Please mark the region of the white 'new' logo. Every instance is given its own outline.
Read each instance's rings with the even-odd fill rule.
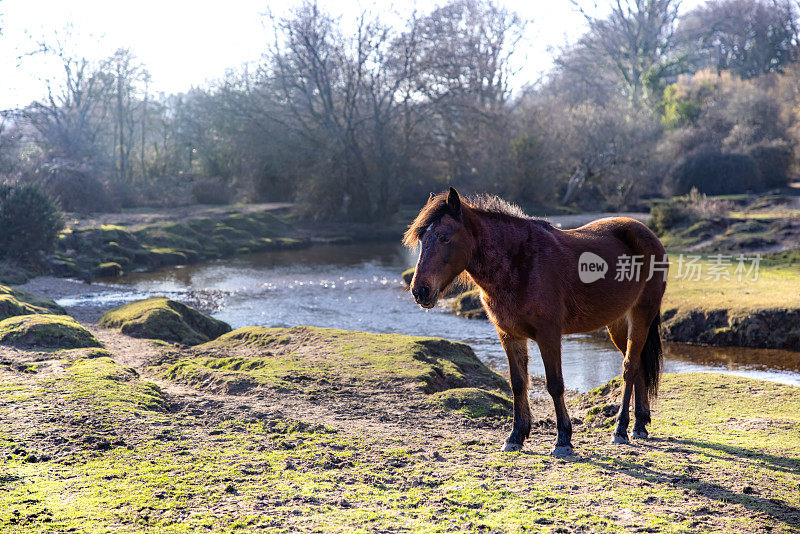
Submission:
[[[604,259],[597,255],[591,252],[583,252],[579,258],[579,277],[582,282],[588,284],[603,278],[608,271],[608,265]]]

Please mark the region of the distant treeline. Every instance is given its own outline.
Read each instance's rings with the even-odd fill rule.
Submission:
[[[576,43],[556,52],[555,67],[544,79],[510,95],[511,57],[521,36],[536,26],[488,0],[455,0],[397,25],[364,15],[345,31],[339,21],[316,3],[306,3],[284,18],[273,20],[274,34],[266,40],[260,64],[239,68],[209,86],[174,95],[153,95],[146,67],[124,48],[100,63],[74,56],[63,46],[42,45],[43,53],[53,54],[63,65],[62,77],[48,85],[48,98],[4,113],[0,129],[0,180],[40,182],[70,211],[99,211],[146,204],[249,201],[297,201],[307,216],[368,221],[386,220],[405,202],[418,203],[451,183],[467,191],[492,191],[527,206],[575,205],[590,209],[633,207],[648,197],[685,193],[693,186],[706,193],[757,191],[784,186],[798,166],[800,137],[800,25],[796,0],[712,0],[679,17],[677,0],[619,0],[605,19],[586,15],[588,30]]]

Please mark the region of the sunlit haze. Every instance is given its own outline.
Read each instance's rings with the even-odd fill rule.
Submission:
[[[233,2],[218,3],[177,0],[162,1],[146,0],[131,4],[94,0],[0,0],[0,110],[22,106],[45,95],[46,79],[59,76],[58,66],[41,55],[29,55],[41,40],[52,41],[56,33],[69,41],[69,48],[78,55],[97,60],[107,57],[120,47],[128,47],[152,74],[151,90],[168,93],[180,92],[223,76],[226,70],[258,59],[271,37],[267,19],[262,15],[270,9],[278,16],[300,2],[272,2],[261,0],[237,0]],[[513,86],[518,87],[535,80],[553,64],[550,49],[576,39],[584,29],[583,18],[568,1],[547,2],[516,0],[498,2],[530,22],[514,58],[515,76]],[[425,14],[437,4],[426,2],[400,4],[379,0],[375,2],[319,2],[323,8],[341,16],[345,27],[363,10],[380,13],[384,20],[400,25],[414,9]]]

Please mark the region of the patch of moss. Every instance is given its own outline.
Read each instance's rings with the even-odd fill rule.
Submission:
[[[450,305],[454,312],[459,316],[472,319],[487,319],[486,312],[480,299],[480,289],[474,289],[465,292],[453,298]]]
[[[69,361],[75,361],[81,359],[109,358],[113,357],[112,353],[103,348],[93,347],[88,348],[64,349],[53,352],[51,357]]]
[[[18,289],[13,289],[7,286],[0,285],[0,320],[15,316],[33,314],[50,314],[65,315],[66,311],[51,300],[39,297]]]
[[[253,236],[245,230],[228,226],[222,223],[219,223],[214,230],[214,235],[220,238],[232,241],[249,240]]]
[[[246,327],[231,332],[196,348],[194,357],[184,358],[163,370],[166,377],[184,382],[213,384],[227,391],[231,389],[241,390],[258,384],[295,390],[311,387],[318,381],[331,381],[351,385],[368,383],[382,387],[409,387],[431,393],[457,387],[479,387],[491,390],[506,391],[508,386],[506,381],[483,364],[468,345],[439,339],[393,334],[375,334],[304,326],[289,329],[281,328]]]
[[[189,225],[181,223],[160,223],[145,227],[135,232],[135,235],[141,243],[149,247],[154,248],[189,249],[194,250],[199,249],[204,236],[193,230]]]
[[[273,229],[272,229],[270,224],[256,218],[251,215],[239,214],[235,214],[224,219],[224,224],[232,228],[249,233],[247,234],[266,237],[270,237],[274,235]]]
[[[9,344],[42,348],[50,348],[63,349],[91,347],[102,347],[101,343],[86,329],[70,317],[65,315],[36,314],[11,317],[0,321],[0,342]]]
[[[82,401],[84,405],[89,404],[106,408],[113,407],[125,410],[140,410],[165,411],[167,403],[162,391],[156,384],[139,380],[139,375],[134,369],[118,365],[108,356],[96,354],[89,358],[78,359],[66,369],[65,376],[56,380],[66,388],[72,400]]]
[[[108,311],[99,319],[99,324],[111,328],[120,328],[122,333],[135,337],[147,338],[193,345],[206,342],[230,331],[231,327],[226,323],[215,319],[185,304],[162,297],[153,297],[130,303]]]
[[[98,265],[95,271],[96,276],[101,277],[117,277],[123,275],[123,268],[119,263],[115,262],[106,262]]]
[[[54,275],[90,280],[95,276],[108,276],[114,273],[98,272],[98,265],[108,263],[118,263],[123,270],[150,269],[166,266],[191,263],[206,258],[217,258],[240,253],[308,247],[312,241],[306,238],[285,238],[278,235],[291,231],[291,226],[270,214],[264,212],[227,215],[216,218],[205,217],[179,222],[158,222],[146,225],[134,231],[121,225],[108,225],[79,229],[68,229],[59,234],[51,265]]]
[[[502,418],[510,416],[513,406],[512,402],[506,397],[497,393],[478,388],[455,388],[436,393],[431,396],[431,402],[441,408],[457,412],[471,418]]]

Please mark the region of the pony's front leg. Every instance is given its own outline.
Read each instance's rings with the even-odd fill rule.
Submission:
[[[515,337],[498,330],[500,339],[508,359],[511,385],[514,399],[513,428],[511,433],[501,449],[509,452],[521,450],[525,439],[529,436],[531,425],[531,417],[528,394],[529,379],[528,374],[528,360],[527,339]]]
[[[555,329],[549,332],[542,328],[537,334],[536,340],[539,346],[545,370],[547,389],[553,400],[556,414],[558,436],[554,449],[550,454],[554,456],[565,456],[573,454],[573,449],[571,441],[572,433],[572,427],[571,422],[564,399],[564,393],[565,389],[562,371],[561,350],[561,333]]]

